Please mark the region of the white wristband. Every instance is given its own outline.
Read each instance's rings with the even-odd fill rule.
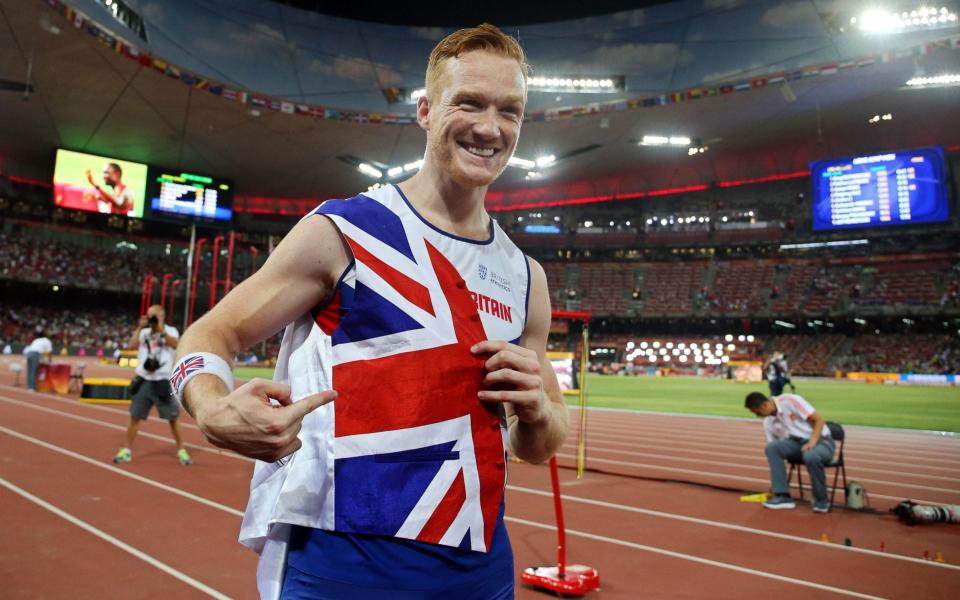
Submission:
[[[187,411],[187,407],[184,402],[183,391],[188,381],[199,374],[210,374],[218,377],[227,387],[229,391],[233,391],[234,385],[232,370],[229,364],[216,354],[205,352],[198,352],[185,355],[174,368],[170,380],[174,396]]]

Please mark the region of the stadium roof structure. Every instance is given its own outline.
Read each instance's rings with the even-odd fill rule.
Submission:
[[[0,79],[9,83],[0,93],[0,170],[49,181],[55,148],[61,147],[232,178],[240,195],[316,199],[353,195],[374,182],[343,157],[353,157],[388,167],[417,161],[423,151],[424,133],[410,122],[413,104],[387,104],[387,91],[421,86],[427,54],[448,29],[440,26],[387,25],[319,14],[277,2],[209,0],[126,1],[143,20],[146,40],[114,18],[103,0],[0,0]],[[860,3],[837,0],[798,2],[767,0],[688,0],[571,20],[503,27],[520,37],[536,74],[591,77],[622,75],[626,86],[612,94],[531,92],[517,156],[530,159],[549,154],[558,158],[535,179],[511,167],[490,191],[490,202],[508,204],[701,185],[803,171],[811,160],[902,147],[960,144],[960,86],[908,90],[905,81],[919,74],[931,75],[960,70],[960,30],[958,26],[871,37],[844,25]],[[686,136],[709,151],[688,156],[687,148],[641,146],[637,140],[650,135]],[[894,119],[869,124],[870,117],[890,113]]]

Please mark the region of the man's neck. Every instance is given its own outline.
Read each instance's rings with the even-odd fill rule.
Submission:
[[[425,164],[423,169],[399,186],[415,209],[429,222],[444,231],[472,239],[485,239],[489,236],[490,218],[484,209],[484,203],[487,187],[466,187],[458,184],[443,174],[436,174]]]

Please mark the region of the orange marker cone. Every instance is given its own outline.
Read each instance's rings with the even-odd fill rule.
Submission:
[[[821,542],[828,543],[830,542],[830,540],[828,535],[825,531],[821,536]]]
[[[941,563],[945,563],[945,561],[943,555],[941,551],[938,551],[936,554],[935,562]]]

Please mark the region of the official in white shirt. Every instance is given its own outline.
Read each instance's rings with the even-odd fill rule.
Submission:
[[[768,509],[793,509],[796,505],[790,495],[785,460],[802,461],[807,466],[814,498],[813,512],[825,513],[830,511],[824,467],[832,461],[835,445],[824,418],[801,396],[794,394],[783,394],[769,398],[758,391],[746,395],[745,407],[755,414],[764,418],[763,424],[768,444],[765,451],[770,469],[773,497],[762,504]]]
[[[23,350],[27,361],[27,387],[32,390],[36,391],[36,376],[41,358],[43,355],[49,360],[52,353],[52,342],[44,333],[42,328],[38,327],[36,331],[37,337]]]

